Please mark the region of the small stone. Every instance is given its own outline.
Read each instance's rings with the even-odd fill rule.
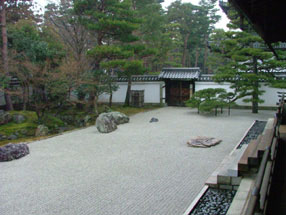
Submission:
[[[18,138],[17,135],[13,134],[12,133],[9,137],[8,135],[8,140],[14,140]]]
[[[150,121],[149,122],[151,123],[160,121],[156,118],[152,117]]]
[[[83,120],[86,127],[87,126],[88,126],[89,121],[90,123],[91,117],[90,115],[86,115]]]
[[[14,116],[13,114],[13,121],[18,124],[23,123],[25,121],[25,117],[23,115],[19,114],[15,114]]]
[[[22,135],[26,135],[28,133],[27,129],[21,129],[20,132]]]
[[[0,125],[3,125],[8,123],[12,120],[12,116],[7,112],[3,111],[5,110],[0,110]]]
[[[46,136],[47,135],[49,131],[48,127],[47,127],[44,125],[39,125],[36,130],[35,135],[36,137],[41,136]]]

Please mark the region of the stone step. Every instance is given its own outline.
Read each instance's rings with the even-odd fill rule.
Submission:
[[[252,152],[256,147],[257,149],[256,145],[257,147],[257,142],[254,140],[252,140],[247,146],[247,147],[243,154],[238,163],[238,171],[240,172],[244,172],[249,170],[248,162],[248,158]]]
[[[252,164],[258,163],[257,164],[257,166],[259,161],[258,156],[258,151],[259,142],[261,141],[261,137],[257,137],[259,138],[255,140],[251,140],[249,144],[248,144],[246,149],[238,162],[238,167],[239,175],[241,175],[240,172],[245,172],[249,170]]]
[[[237,189],[240,183],[241,179],[239,172],[239,168],[238,164],[247,149],[249,145],[250,144],[246,145],[247,144],[242,145],[240,149],[237,149],[237,147],[245,137],[255,122],[254,122],[246,132],[244,136],[242,138],[237,145],[229,155],[225,157],[219,166],[211,175],[207,180],[205,184],[209,186],[209,187],[225,189]],[[258,148],[256,143],[250,143],[251,146],[243,159],[243,166],[247,171],[248,169],[248,157],[251,156],[252,161],[250,161],[255,163],[257,161],[253,161],[257,156],[257,151],[256,153],[257,148]],[[259,139],[261,138],[260,136]]]
[[[260,159],[258,155],[258,146],[260,141],[261,143],[262,135],[259,135],[256,141],[256,145],[254,146],[256,146],[253,150],[251,154],[250,152],[250,156],[248,158],[248,164],[249,162],[250,167],[258,167]]]
[[[252,168],[257,168],[259,164],[260,159],[261,159],[266,148],[270,146],[272,141],[273,140],[275,131],[273,126],[275,122],[274,118],[270,118],[267,122],[264,130],[261,136],[260,134],[256,140],[254,140],[250,141],[247,148],[238,163],[238,174],[241,175],[248,171]]]
[[[266,148],[270,147],[271,144],[273,140],[274,136],[274,131],[275,131],[273,127],[271,128],[266,128],[263,133],[261,140],[258,147],[258,157],[262,157],[264,152]]]
[[[244,151],[246,150],[247,146],[243,145],[240,149],[236,149],[232,151],[229,155],[224,158],[220,165],[212,174],[206,182],[206,186],[207,185],[214,188],[229,189],[235,189],[234,185],[235,186],[238,186],[241,180],[238,174],[237,164]]]

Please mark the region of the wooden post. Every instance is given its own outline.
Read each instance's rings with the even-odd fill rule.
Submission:
[[[178,82],[180,83],[180,105],[182,105],[182,81]]]
[[[161,82],[160,87],[160,105],[163,105],[163,85]]]

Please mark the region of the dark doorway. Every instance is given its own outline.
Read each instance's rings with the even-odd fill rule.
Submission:
[[[193,90],[193,89],[194,88],[189,86],[194,82],[190,81],[172,80],[165,80],[166,86],[166,103],[170,106],[184,106],[185,103],[184,102],[188,100],[189,100]]]

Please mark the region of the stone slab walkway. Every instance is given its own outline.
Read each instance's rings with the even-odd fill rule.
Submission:
[[[29,143],[30,155],[16,161],[0,163],[0,215],[111,215],[115,214],[130,215],[172,215],[183,214],[204,185],[205,181],[237,143],[245,132],[255,119],[265,120],[274,116],[274,111],[262,111],[258,114],[251,114],[249,110],[232,110],[232,115],[207,116],[197,115],[196,111],[187,108],[167,107],[131,116],[129,124],[120,125],[115,132],[108,134],[100,134],[94,126],[68,133],[48,139]],[[208,136],[222,139],[223,143],[211,148],[196,148],[188,147],[186,143],[192,136]],[[148,123],[152,117],[158,118],[160,122]]]

